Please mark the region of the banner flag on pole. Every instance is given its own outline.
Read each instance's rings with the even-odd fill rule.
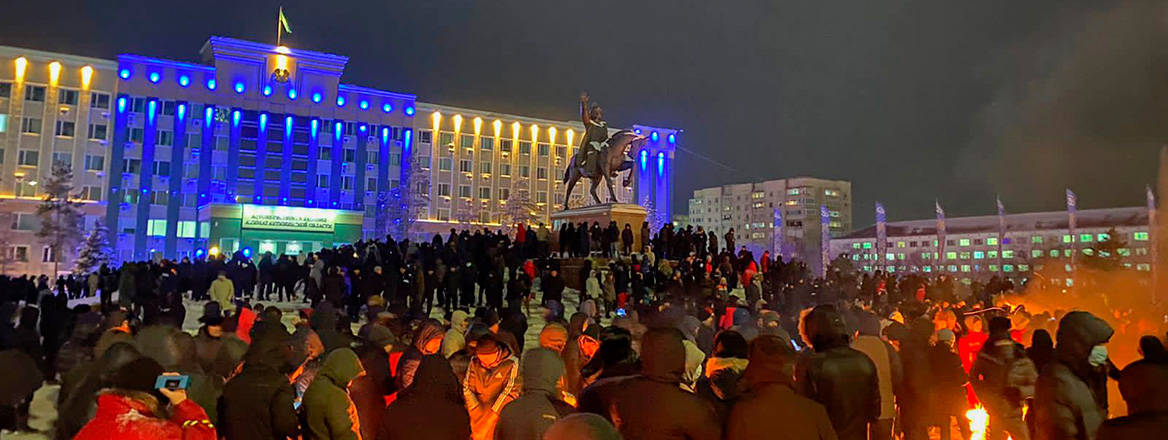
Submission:
[[[782,212],[780,208],[774,208],[773,213],[772,252],[775,256],[782,257],[783,243],[785,238],[784,229],[784,222],[782,218]]]
[[[1002,254],[1004,249],[1004,245],[1007,226],[1005,216],[1005,209],[999,195],[996,199],[998,222],[998,261],[999,271],[1004,272],[1003,258]]]
[[[937,245],[938,251],[936,259],[938,262],[938,269],[943,268],[943,261],[945,257],[946,234],[945,219],[944,212],[939,202],[940,201],[935,201],[935,208],[937,219]]]
[[[1077,258],[1078,248],[1077,244],[1079,239],[1076,232],[1077,195],[1068,188],[1066,191],[1066,202],[1068,217],[1068,229],[1071,241],[1071,258],[1070,265],[1073,272],[1075,269],[1075,262]]]
[[[1148,230],[1150,246],[1150,257],[1151,263],[1153,300],[1158,299],[1158,255],[1159,245],[1158,241],[1159,237],[1159,232],[1157,224],[1155,195],[1150,185],[1146,185],[1146,199],[1148,214]]]
[[[279,9],[279,22],[282,27],[284,32],[288,33],[292,33],[289,23],[285,15],[281,6]]]
[[[830,261],[830,214],[826,205],[820,205],[821,229],[821,253],[822,275],[826,277],[829,269]]]
[[[881,270],[885,270],[889,263],[886,258],[887,254],[887,244],[886,217],[885,208],[880,202],[876,202],[875,206],[876,226],[876,242],[877,260]]]

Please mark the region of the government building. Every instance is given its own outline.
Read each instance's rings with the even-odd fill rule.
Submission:
[[[1067,285],[1076,265],[1095,254],[1095,245],[1108,239],[1112,228],[1118,236],[1113,238],[1125,245],[1114,249],[1123,267],[1150,272],[1152,261],[1148,208],[1142,207],[1077,210],[1074,231],[1069,230],[1069,214],[1065,211],[1019,213],[1004,215],[1005,233],[1001,234],[999,217],[995,215],[945,218],[944,244],[939,242],[937,219],[930,219],[890,222],[886,224],[885,254],[882,259],[877,251],[876,227],[872,226],[832,239],[830,245],[831,258],[842,256],[852,261],[853,268],[860,272],[918,273],[928,275],[945,274],[967,284],[997,276],[1019,283],[1028,280],[1033,272],[1046,269],[1056,274],[1045,282]]]
[[[111,243],[120,261],[181,257],[235,251],[297,254],[366,238],[422,238],[454,228],[510,226],[516,220],[547,224],[550,213],[584,204],[588,180],[578,183],[573,201],[564,200],[563,167],[575,152],[583,127],[580,121],[560,121],[420,102],[414,94],[342,83],[346,56],[213,36],[201,47],[198,64],[125,53],[112,60],[0,46],[0,212],[11,229],[0,233],[2,269],[6,273],[48,273],[54,260],[71,263],[71,255],[56,256],[34,236],[40,225],[34,211],[44,194],[37,186],[51,175],[53,163],[70,164],[88,232],[99,220],[111,230]],[[649,139],[641,150],[628,152],[637,165],[627,186],[617,177],[619,200],[648,205],[669,219],[674,153],[681,131],[644,125],[629,126]]]

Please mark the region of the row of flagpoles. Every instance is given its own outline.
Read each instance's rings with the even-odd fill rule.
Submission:
[[[876,230],[876,241],[877,267],[887,267],[887,223],[886,210],[881,202],[875,202]],[[1072,238],[1071,242],[1076,251],[1070,253],[1070,267],[1073,272],[1076,266],[1078,237],[1077,232],[1077,196],[1069,187],[1066,191],[1066,206],[1068,222],[1068,233]],[[826,205],[820,205],[821,235],[821,261],[822,273],[826,275],[830,262],[830,213]],[[939,201],[935,201],[936,225],[936,232],[938,251],[936,261],[944,261],[946,242],[946,227],[944,211]],[[1007,228],[1005,207],[999,196],[996,200],[998,223],[998,231],[997,250],[999,271],[1003,271],[1005,266],[1001,263]],[[773,236],[773,245],[776,253],[781,255],[785,227],[781,209],[775,207],[773,211],[775,232]],[[1146,186],[1146,195],[1149,232],[1149,241],[1155,232],[1156,217],[1155,212],[1155,196],[1150,186]],[[1157,249],[1153,243],[1150,252],[1153,268],[1157,260]]]

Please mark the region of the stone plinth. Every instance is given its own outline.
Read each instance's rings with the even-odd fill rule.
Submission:
[[[634,233],[634,241],[633,248],[636,253],[643,249],[640,233],[642,223],[646,220],[647,212],[642,206],[634,204],[614,203],[608,203],[565,210],[551,214],[550,218],[553,226],[553,230],[559,230],[561,224],[568,222],[575,224],[586,222],[590,227],[593,222],[598,223],[602,229],[607,227],[611,221],[615,221],[619,229],[623,230],[625,224],[629,224]]]

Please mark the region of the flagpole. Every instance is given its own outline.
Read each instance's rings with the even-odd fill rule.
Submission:
[[[282,31],[283,27],[279,17],[282,15],[282,6],[277,18],[277,47],[281,46],[282,35]]]

